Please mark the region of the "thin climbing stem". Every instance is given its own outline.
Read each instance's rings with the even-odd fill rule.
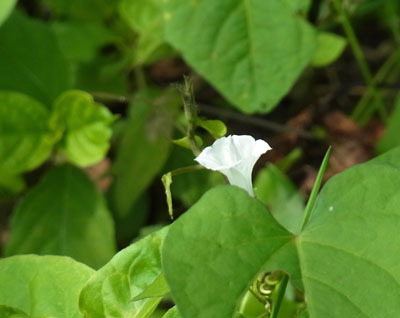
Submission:
[[[317,195],[320,189],[322,182],[328,163],[331,151],[331,147],[329,147],[325,155],[321,165],[315,182],[309,199],[306,206],[302,223],[301,228],[302,232],[310,218],[312,209],[313,209]]]
[[[332,0],[340,18],[341,23],[344,30],[354,55],[359,67],[364,80],[373,93],[374,98],[374,102],[373,107],[378,110],[382,120],[387,121],[387,113],[381,93],[377,89],[373,77],[372,73],[369,67],[356,35],[345,10],[343,6],[343,0]]]
[[[195,137],[196,121],[198,113],[197,105],[194,99],[193,85],[193,81],[191,77],[186,77],[185,75],[184,81],[184,85],[177,86],[182,95],[182,101],[183,103],[185,116],[187,120],[187,130],[186,134],[192,151],[195,156],[199,155],[201,151],[197,144]]]
[[[368,106],[370,102],[373,97],[373,90],[369,86],[366,91],[358,103],[354,110],[352,114],[353,119],[358,122],[363,123],[367,121],[370,114],[371,110]],[[400,47],[391,54],[380,68],[375,75],[373,79],[375,85],[379,85],[395,68],[396,64],[399,63],[400,55]]]

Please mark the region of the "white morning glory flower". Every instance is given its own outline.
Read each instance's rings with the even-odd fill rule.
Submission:
[[[252,136],[246,135],[232,135],[220,138],[214,142],[211,146],[205,148],[195,159],[196,161],[208,169],[221,172],[226,176],[230,184],[237,186],[244,189],[252,196],[254,196],[252,184],[252,171],[255,164],[260,156],[272,148],[264,140],[255,140]]]

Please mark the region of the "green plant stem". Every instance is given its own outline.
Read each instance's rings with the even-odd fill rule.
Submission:
[[[184,77],[184,85],[179,87],[182,95],[182,99],[184,108],[185,116],[187,120],[187,137],[188,137],[191,149],[195,156],[199,155],[201,151],[196,142],[195,138],[195,134],[197,115],[197,106],[194,99],[193,84],[192,78],[188,77]]]
[[[203,166],[199,165],[193,165],[189,166],[180,168],[170,171],[171,175],[171,177],[186,173],[196,171],[205,169]]]
[[[139,66],[134,69],[134,73],[137,85],[140,90],[145,89],[147,86],[145,75],[143,69]]]
[[[306,206],[302,223],[301,228],[301,232],[304,229],[310,218],[312,209],[313,209],[317,195],[321,186],[322,182],[328,163],[331,151],[331,146],[330,146],[327,151],[324,157],[321,165],[315,182],[309,199]]]
[[[374,111],[377,107],[382,120],[386,121],[388,116],[383,100],[382,96],[376,87],[373,79],[372,72],[371,72],[358,40],[353,28],[345,11],[343,7],[343,0],[333,0],[333,3],[339,15],[341,22],[343,28],[345,32],[350,45],[359,67],[364,80],[373,93],[375,103],[373,105]]]
[[[284,297],[289,278],[290,277],[286,274],[284,274],[280,283],[279,284],[277,292],[277,297],[273,306],[272,309],[271,313],[270,318],[277,318],[279,313],[280,308]]]
[[[354,120],[361,123],[365,123],[369,117],[370,113],[367,108],[368,104],[373,96],[373,90],[369,86],[365,93],[358,103],[353,112],[352,116]],[[400,56],[400,48],[394,51],[380,68],[377,72],[373,79],[375,85],[380,84],[391,72],[395,66],[399,62]]]

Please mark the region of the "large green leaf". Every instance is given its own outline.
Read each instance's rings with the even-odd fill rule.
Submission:
[[[397,223],[400,216],[400,149],[398,148],[368,163],[356,166],[332,178],[326,185],[317,199],[310,222],[301,234],[293,236],[279,226],[262,204],[238,188],[227,186],[215,188],[206,193],[203,198],[171,226],[163,248],[163,262],[166,278],[176,302],[183,317],[232,317],[239,302],[249,283],[259,271],[280,269],[289,273],[294,284],[305,291],[309,315],[313,318],[371,317],[378,318],[396,317],[400,311],[400,270],[397,253],[400,242]]]
[[[0,28],[0,89],[16,90],[34,97],[49,107],[55,98],[62,92],[70,87],[70,70],[60,50],[56,39],[49,26],[40,21],[31,19],[16,11]]]
[[[79,293],[82,287],[92,274],[94,274],[94,270],[67,257],[49,256],[23,255],[25,256],[16,256],[0,260],[0,305],[0,317],[8,318],[9,317],[17,318],[28,317],[22,313],[25,312],[30,317],[75,318],[82,317],[78,308],[78,301]]]
[[[221,318],[232,317],[238,304],[238,300],[245,291],[250,281],[265,265],[269,261],[276,260],[288,256],[292,258],[292,263],[297,267],[295,248],[292,235],[279,225],[261,202],[251,197],[244,191],[232,186],[219,186],[210,190],[188,211],[172,225],[165,241],[163,251],[163,269],[173,297],[183,317],[217,317]]]
[[[293,6],[281,0],[218,0],[199,0],[195,1],[179,0],[165,1],[164,12],[166,35],[167,41],[182,52],[184,58],[191,66],[214,85],[230,102],[243,111],[248,112],[267,112],[273,109],[281,99],[289,90],[313,55],[315,44],[315,33],[312,27],[295,14]]]
[[[2,0],[0,3],[0,25],[3,23],[12,11],[17,1],[18,0]]]
[[[31,253],[65,255],[70,256],[91,266],[97,268],[101,266],[109,260],[115,252],[115,244],[113,224],[103,198],[92,183],[83,172],[72,166],[60,166],[49,171],[35,187],[30,190],[17,206],[13,214],[11,222],[11,237],[6,249],[6,255]]]
[[[125,317],[138,317],[142,318],[149,317],[162,298],[158,293],[151,298],[133,301],[135,297],[141,294],[158,280],[161,274],[160,247],[168,228],[164,228],[135,243],[121,251],[116,255],[87,282],[80,295],[80,309],[86,318]]]
[[[174,110],[179,101],[179,97],[172,91],[167,91],[162,94],[158,91],[147,91],[136,95],[135,100],[131,105],[131,112],[127,122],[125,124],[125,129],[122,137],[118,144],[116,160],[112,170],[115,176],[115,182],[111,190],[111,195],[113,206],[120,217],[124,217],[130,212],[133,205],[137,199],[143,192],[163,166],[168,156],[171,143],[169,139],[173,129],[172,122],[172,118]]]
[[[49,123],[50,114],[43,104],[25,95],[16,92],[0,91],[0,175],[11,175],[30,170],[36,167],[45,161],[50,154],[53,146],[60,134],[52,130]]]
[[[95,103],[91,95],[85,92],[76,90],[72,90],[64,93],[57,99],[54,106],[55,118],[56,123],[61,127],[65,129],[65,132],[61,148],[66,154],[71,162],[81,166],[88,166],[102,160],[109,148],[109,143],[112,133],[111,125],[115,119],[111,112],[103,105]]]

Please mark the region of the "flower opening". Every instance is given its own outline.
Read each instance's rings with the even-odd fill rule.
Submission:
[[[252,184],[252,171],[255,164],[260,156],[272,148],[263,140],[255,140],[252,136],[246,135],[232,135],[220,138],[214,142],[211,146],[205,148],[195,159],[196,161],[208,169],[221,172],[226,176],[230,184],[237,186],[244,189],[252,196],[254,196]]]

